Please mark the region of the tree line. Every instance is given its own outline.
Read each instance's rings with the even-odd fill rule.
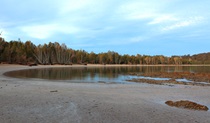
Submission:
[[[66,65],[77,64],[143,64],[147,65],[168,64],[173,64],[177,65],[184,64],[210,64],[210,53],[206,53],[194,55],[192,56],[188,55],[182,56],[173,56],[169,57],[161,55],[149,56],[151,55],[139,55],[141,54],[133,55],[127,55],[129,54],[120,55],[119,53],[112,51],[101,53],[95,54],[97,53],[91,52],[89,53],[84,50],[74,50],[70,48],[69,48],[64,44],[60,44],[57,42],[53,42],[55,43],[50,42],[47,44],[39,45],[35,45],[30,41],[26,41],[25,43],[20,41],[12,41],[8,42],[4,40],[4,39],[0,37],[0,63],[19,64],[24,64],[24,65],[33,63],[36,64],[48,65],[51,64],[51,65],[56,64]]]

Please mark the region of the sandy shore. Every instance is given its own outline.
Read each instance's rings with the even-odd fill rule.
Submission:
[[[181,85],[170,86],[164,85],[140,84],[112,84],[94,83],[96,84],[88,83],[68,83],[43,80],[23,79],[10,78],[3,75],[4,72],[15,70],[42,67],[50,67],[48,66],[39,66],[33,67],[14,65],[0,65],[0,123],[74,123],[170,123],[210,123],[210,111],[198,111],[183,109],[167,106],[164,102],[168,100],[189,100],[208,106],[210,109],[210,87],[191,86]],[[58,65],[53,67],[59,67]]]

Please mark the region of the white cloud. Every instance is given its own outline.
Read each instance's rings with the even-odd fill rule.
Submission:
[[[175,21],[178,21],[179,19],[171,15],[161,15],[159,16],[154,18],[153,20],[148,23],[148,24],[152,24],[150,25],[154,24],[165,23],[173,21],[171,22]]]
[[[190,17],[189,19],[185,19],[185,20],[178,21],[175,23],[171,25],[165,26],[167,27],[162,28],[162,31],[167,31],[181,28],[182,27],[186,27],[199,24],[200,23],[204,20],[204,18],[199,16],[200,17]]]
[[[75,16],[80,16],[91,17],[97,15],[106,13],[107,10],[108,12],[107,8],[111,8],[112,4],[108,4],[113,0],[102,0],[98,1],[94,0],[61,0],[61,2],[59,2],[57,6],[59,7],[58,10],[58,14],[60,14],[62,16],[68,16],[66,15]]]
[[[121,14],[122,16],[123,14],[123,18],[130,20],[137,19],[143,19],[150,18],[154,16],[154,13],[155,9],[150,7],[149,6],[149,5],[143,2],[132,2],[128,3],[125,3],[120,6],[117,11],[117,13]]]
[[[51,24],[48,24],[44,25],[36,25],[28,26],[20,27],[21,30],[26,34],[31,37],[39,39],[44,39],[49,38],[53,35],[57,33],[64,33],[68,34],[75,33],[79,31],[79,28],[72,26],[67,25]]]
[[[22,27],[22,28],[21,30],[31,37],[39,39],[44,39],[50,37],[55,29],[55,26],[53,25],[33,25],[35,26],[30,26]]]
[[[7,32],[4,28],[0,28],[0,33],[1,33],[0,37],[4,38],[5,40],[8,39],[9,35],[8,30]]]
[[[181,21],[183,22],[178,22],[172,25],[164,27],[162,30],[165,31],[171,30],[179,28],[184,27],[191,25],[192,25],[192,22],[188,21]]]
[[[63,14],[64,14],[74,11],[81,9],[87,6],[91,3],[92,0],[62,0],[59,4],[60,8],[58,9],[60,9],[60,13]]]
[[[137,20],[148,19],[155,18],[160,15],[162,15],[162,11],[160,10],[165,9],[163,8],[172,2],[167,0],[162,0],[159,4],[157,0],[152,0],[148,1],[144,0],[138,1],[140,0],[132,0],[134,1],[125,2],[121,5],[120,5],[118,9],[118,13],[122,14],[125,19],[132,20]]]
[[[145,39],[141,36],[136,36],[138,37],[134,37],[130,38],[129,42],[132,43],[140,42],[141,41]]]
[[[0,22],[0,28],[1,28],[11,25],[11,23],[5,21],[1,21],[4,20],[3,18]],[[0,17],[0,19],[1,19],[1,18]]]

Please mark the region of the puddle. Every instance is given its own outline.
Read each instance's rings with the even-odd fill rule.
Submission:
[[[206,82],[197,82],[186,79],[174,79],[178,82],[180,82],[193,83],[206,85],[210,85],[210,83]]]
[[[206,82],[195,82],[195,83],[207,85],[210,85],[210,83]]]
[[[191,83],[195,81],[191,81],[187,79],[174,79],[178,82],[182,82]]]
[[[165,78],[153,77],[139,76],[131,75],[125,80],[132,80],[135,79],[133,80],[137,79],[136,80],[140,79],[138,80],[142,79],[154,81],[154,80],[157,81],[164,81],[162,82],[163,84],[165,80],[165,83],[167,83],[171,81],[173,82],[175,80],[171,78]],[[210,83],[206,82],[197,82],[189,80],[184,78],[185,79],[175,79],[176,82],[181,82],[190,84],[193,83],[191,84],[205,85],[210,85]]]
[[[172,78],[164,78],[152,77],[139,76],[138,78],[143,79],[158,80],[164,80],[162,81],[166,80],[170,80]]]

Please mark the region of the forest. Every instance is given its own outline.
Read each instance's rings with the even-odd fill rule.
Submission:
[[[116,52],[112,51],[108,51],[103,53],[99,53],[97,54],[93,52],[88,53],[84,50],[76,50],[69,48],[64,44],[60,44],[57,42],[53,42],[55,43],[50,42],[47,44],[40,45],[42,44],[40,44],[36,46],[30,41],[23,42],[19,41],[12,41],[8,42],[4,40],[4,39],[0,37],[0,63],[9,64],[20,64],[24,65],[35,64],[48,65],[59,64],[63,65],[82,64],[86,65],[87,64],[142,64],[149,65],[168,64],[172,65],[191,64],[210,64],[210,53],[203,53],[194,55],[174,56],[169,57],[161,55],[156,55],[154,56],[137,54],[135,55],[130,55],[126,54],[122,55]]]

